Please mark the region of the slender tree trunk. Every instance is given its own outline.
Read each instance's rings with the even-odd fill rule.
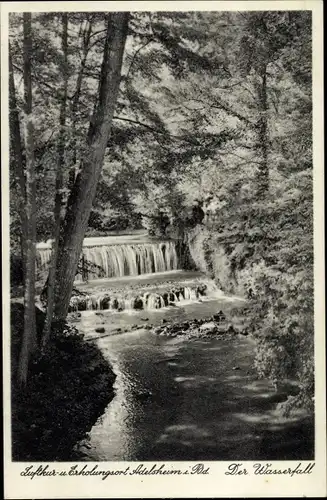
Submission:
[[[106,38],[99,85],[98,98],[86,142],[86,154],[68,200],[65,220],[63,226],[63,238],[60,248],[57,273],[55,296],[55,318],[62,320],[66,318],[76,272],[82,248],[83,241],[103,164],[105,152],[110,134],[113,116],[117,100],[121,76],[121,70],[127,33],[129,14],[125,12],[108,14]]]
[[[42,339],[42,350],[46,347],[50,337],[54,310],[54,299],[55,295],[54,291],[55,285],[56,268],[58,256],[61,224],[61,215],[63,199],[62,191],[63,185],[63,172],[65,160],[66,121],[67,103],[68,75],[68,18],[67,13],[62,13],[62,42],[63,64],[63,86],[61,100],[60,115],[59,119],[60,123],[60,128],[58,146],[58,162],[56,174],[55,191],[54,224],[54,231],[50,264],[47,289],[47,305],[46,316]]]
[[[25,125],[24,130],[26,157],[26,206],[27,228],[26,255],[26,269],[24,299],[24,329],[21,349],[18,367],[18,381],[20,385],[25,385],[27,380],[29,359],[31,354],[36,349],[36,328],[35,305],[35,271],[36,249],[36,213],[35,200],[36,196],[35,181],[35,173],[33,129],[32,102],[31,64],[32,48],[31,13],[23,13],[23,20],[24,42],[24,99]]]
[[[269,177],[268,154],[269,141],[268,132],[268,126],[267,113],[268,109],[267,100],[267,66],[265,62],[262,66],[260,73],[261,83],[259,90],[260,117],[258,127],[258,135],[260,151],[260,162],[258,176],[258,197],[263,198],[269,190]]]
[[[83,35],[83,53],[80,68],[78,75],[76,84],[76,88],[72,102],[71,110],[72,118],[72,142],[71,147],[73,155],[72,160],[73,165],[70,170],[69,173],[68,189],[71,190],[73,187],[75,180],[76,173],[77,153],[77,139],[76,135],[77,115],[78,104],[80,98],[83,78],[86,65],[87,57],[89,52],[90,46],[90,40],[92,32],[92,20],[88,21],[88,26]]]
[[[10,142],[11,150],[10,161],[13,168],[14,177],[19,189],[18,197],[21,226],[21,252],[23,267],[23,280],[25,281],[26,246],[27,240],[27,221],[25,205],[26,193],[26,187],[24,169],[24,165],[25,161],[23,153],[20,126],[19,114],[17,106],[16,94],[11,49],[9,45],[9,89],[10,131]]]

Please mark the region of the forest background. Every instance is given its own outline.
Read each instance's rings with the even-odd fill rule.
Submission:
[[[80,13],[16,14],[10,17],[10,129],[11,135],[10,198],[12,270],[16,259],[22,256],[25,291],[25,326],[18,370],[20,384],[27,383],[29,362],[38,350],[35,323],[35,242],[54,239],[47,291],[47,315],[40,350],[46,349],[59,323],[65,320],[84,235],[109,234],[112,229],[136,229],[145,226],[154,236],[175,238],[188,247],[194,265],[214,279],[224,291],[251,297],[250,320],[257,342],[256,365],[259,375],[276,380],[295,377],[301,389],[298,395],[288,398],[285,410],[306,406],[313,410],[314,378],[312,134],[312,70],[311,13],[305,11],[265,12],[196,12]]]

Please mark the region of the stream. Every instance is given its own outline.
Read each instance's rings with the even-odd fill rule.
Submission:
[[[171,338],[155,335],[147,325],[158,325],[165,321],[170,322],[178,319],[207,317],[219,308],[225,311],[237,305],[237,299],[221,298],[199,303],[195,302],[153,311],[134,311],[115,313],[111,311],[84,311],[77,327],[89,338],[95,338],[95,328],[102,324],[107,332],[96,341],[117,376],[114,387],[116,395],[83,442],[79,443],[74,452],[74,458],[84,461],[225,460],[308,460],[313,458],[313,422],[304,412],[299,411],[291,418],[283,417],[275,405],[286,398],[286,392],[281,387],[277,392],[269,381],[257,379],[253,366],[255,344],[253,339],[239,335],[187,340],[182,337]],[[127,328],[133,324],[139,328],[122,333],[111,334],[118,326]]]

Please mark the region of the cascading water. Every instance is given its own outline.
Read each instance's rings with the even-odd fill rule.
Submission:
[[[152,310],[184,304],[200,300],[205,300],[218,292],[216,285],[212,282],[204,283],[203,277],[199,281],[192,279],[188,283],[175,277],[171,283],[172,273],[184,273],[179,268],[179,262],[174,241],[154,241],[146,235],[127,235],[84,239],[80,264],[81,274],[76,275],[75,279],[78,290],[73,293],[69,308],[70,312],[77,311],[108,310],[117,311]],[[47,269],[51,255],[51,241],[37,245],[37,264],[38,270]],[[151,285],[155,281],[155,286]]]
[[[51,253],[51,247],[39,247],[39,245],[37,245],[37,262],[36,262],[38,270],[42,270],[48,267],[49,261],[50,263]]]
[[[195,301],[206,296],[208,291],[207,285],[203,283],[198,285],[181,286],[177,289],[167,290],[161,292],[157,291],[140,291],[137,295],[131,296],[127,296],[124,294],[115,293],[111,294],[105,291],[99,292],[96,295],[94,292],[88,293],[83,293],[77,296],[73,296],[70,302],[70,311],[97,310],[114,310],[118,311],[129,310],[147,310],[160,309],[172,305],[176,305],[181,302],[190,301]]]
[[[126,276],[135,276],[170,271],[178,270],[178,258],[174,241],[158,242],[111,244],[101,244],[101,240],[99,237],[99,245],[94,245],[94,239],[92,239],[93,246],[85,245],[82,251],[82,257],[87,264],[93,264],[96,269],[88,270],[87,275],[88,279],[121,277]],[[51,242],[37,244],[37,266],[38,270],[46,269],[51,256]],[[79,273],[76,277],[76,281],[83,281],[82,277]]]
[[[178,269],[178,260],[174,242],[161,242],[159,243],[127,244],[96,247],[87,247],[83,249],[83,255],[87,262],[91,262],[103,269],[105,278],[116,277],[133,276],[176,270]]]

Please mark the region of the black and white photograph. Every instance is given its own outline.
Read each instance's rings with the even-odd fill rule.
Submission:
[[[256,8],[245,8],[250,2],[205,2],[207,9],[188,9],[188,2],[177,2],[179,9],[170,9],[172,2],[150,2],[152,6],[115,9],[114,2],[99,2],[107,8],[97,10],[86,2],[45,2],[33,2],[33,9],[8,9],[7,49],[8,163],[1,172],[8,185],[7,258],[2,263],[8,274],[8,327],[6,344],[9,351],[10,461],[20,467],[21,480],[40,475],[44,481],[57,464],[73,476],[99,475],[119,461],[118,475],[171,475],[170,462],[180,463],[180,474],[209,475],[208,462],[225,462],[224,477],[248,474],[246,464],[260,477],[290,473],[293,483],[313,474],[317,455],[318,396],[323,404],[324,392],[317,394],[315,352],[324,346],[324,329],[320,330],[321,344],[315,346],[317,317],[314,226],[323,234],[323,220],[315,212],[314,178],[323,183],[323,164],[314,161],[313,12],[309,4],[320,6],[320,2],[275,2],[286,8],[274,8],[274,2],[255,2]],[[83,492],[82,478],[79,482],[83,499],[92,493]]]

